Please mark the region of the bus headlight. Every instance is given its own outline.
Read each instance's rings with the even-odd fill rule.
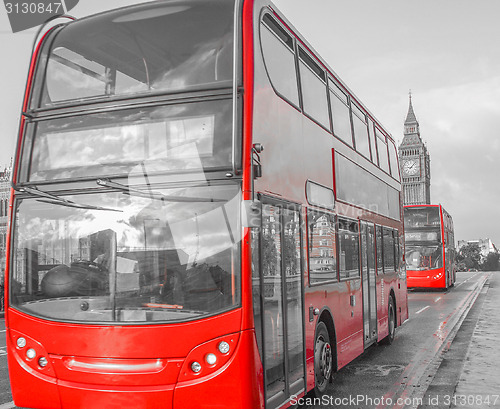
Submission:
[[[210,376],[218,371],[226,365],[237,351],[237,346],[240,335],[239,333],[233,333],[216,338],[198,345],[189,352],[183,363],[178,380],[179,383],[204,377]],[[52,364],[49,361],[49,366]]]
[[[43,368],[48,365],[48,360],[44,357],[40,357],[38,361],[39,366],[42,368]]]
[[[202,368],[200,363],[196,361],[191,364],[191,369],[194,373],[198,373],[200,372]]]
[[[227,354],[229,352],[230,348],[229,344],[227,342],[223,341],[218,344],[218,348],[219,352],[223,354]]]
[[[10,329],[10,337],[11,343],[9,347],[11,352],[18,362],[28,366],[30,368],[23,367],[33,374],[38,371],[43,371],[44,375],[52,377],[55,377],[55,372],[49,359],[49,355],[41,343],[27,335],[21,333],[14,329]]]
[[[19,337],[16,342],[16,344],[19,348],[23,348],[25,347],[27,342],[25,338],[23,337]]]
[[[215,354],[211,353],[210,353],[206,355],[205,359],[208,365],[213,365],[217,362],[217,358]]]

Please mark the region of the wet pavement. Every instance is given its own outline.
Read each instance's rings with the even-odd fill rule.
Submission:
[[[464,366],[456,387],[452,407],[480,408],[495,407],[500,407],[500,350],[499,346],[500,334],[500,272],[493,272],[485,285],[486,292],[483,304],[478,315],[477,321],[465,359]]]
[[[488,277],[480,293],[449,346],[443,351],[439,365],[423,399],[423,404],[419,405],[418,409],[440,408],[500,408],[500,352],[497,347],[500,336],[500,272],[491,272]]]
[[[305,399],[301,409],[351,408],[358,409],[405,409],[450,408],[454,400],[458,399],[455,389],[463,370],[465,359],[487,291],[489,274],[482,272],[462,272],[457,275],[457,282],[455,286],[446,291],[410,291],[409,296],[410,319],[397,330],[394,342],[391,346],[377,345],[369,347],[364,354],[334,374],[333,382],[326,390],[326,399],[317,400]]]

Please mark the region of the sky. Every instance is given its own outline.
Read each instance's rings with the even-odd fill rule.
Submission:
[[[274,0],[278,8],[391,134],[399,146],[403,136],[403,126],[408,110],[410,88],[414,111],[420,126],[421,137],[426,144],[431,158],[431,203],[442,203],[454,220],[456,241],[489,238],[500,248],[500,25],[500,0]],[[0,52],[3,57],[0,68],[0,169],[9,164],[14,152],[27,72],[35,30],[12,33],[5,9],[0,4]],[[76,17],[139,2],[130,0],[81,0],[70,14]]]

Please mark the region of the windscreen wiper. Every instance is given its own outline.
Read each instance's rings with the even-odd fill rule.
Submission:
[[[116,182],[112,181],[108,179],[97,179],[96,182],[99,186],[107,187],[119,190],[126,194],[147,198],[169,202],[225,202],[224,199],[197,197],[174,196],[162,194],[164,193],[151,190],[145,191],[141,190]]]
[[[111,211],[122,212],[122,210],[91,205],[76,202],[42,191],[35,187],[19,187],[14,185],[13,188],[17,191],[42,198],[46,200],[39,200],[42,202],[60,205],[68,207],[78,208],[82,209],[99,210]]]

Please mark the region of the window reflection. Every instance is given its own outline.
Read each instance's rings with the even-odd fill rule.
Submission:
[[[309,267],[310,273],[309,280],[311,284],[337,279],[336,265],[336,252],[335,225],[334,216],[329,214],[314,212],[308,212],[309,255]]]
[[[395,246],[396,244],[393,232],[393,230],[383,228],[384,264],[384,272],[390,272],[395,271]]]
[[[272,394],[284,389],[285,385],[285,353],[283,340],[285,335],[282,319],[284,314],[283,309],[282,263],[282,255],[284,247],[281,233],[282,225],[280,208],[269,205],[263,205],[261,246],[262,270],[264,285],[264,334],[271,334],[265,348],[266,388]]]
[[[346,279],[360,276],[359,264],[359,228],[357,222],[346,219],[338,218],[338,225],[339,249],[339,273],[340,279]]]
[[[286,299],[287,311],[286,315],[288,367],[289,376],[288,381],[291,384],[303,377],[303,343],[302,320],[303,313],[302,298],[302,286],[301,245],[300,222],[299,212],[295,210],[283,208],[284,240],[284,267],[286,287]]]
[[[419,271],[439,268],[443,267],[442,247],[437,245],[423,245],[419,246],[406,246],[406,266],[408,270]]]
[[[177,202],[124,194],[120,192],[67,196],[69,200],[91,205],[96,204],[111,210],[80,209],[38,199],[25,199],[17,207],[16,223],[18,228],[12,286],[12,301],[15,306],[32,314],[54,319],[84,321],[166,321],[191,319],[235,306],[239,303],[239,273],[237,269],[239,257],[239,203],[241,199],[238,186],[225,186],[161,190],[167,197],[184,197],[187,201]]]

